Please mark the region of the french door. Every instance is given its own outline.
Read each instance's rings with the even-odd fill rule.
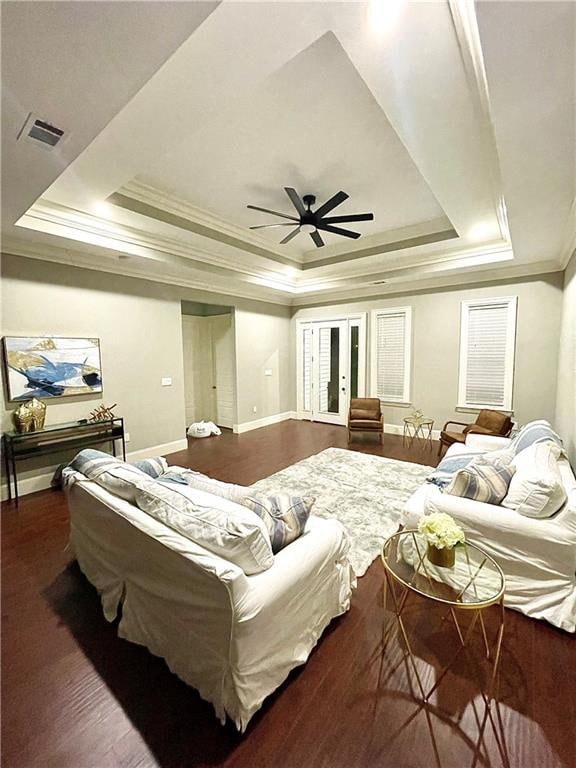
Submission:
[[[346,424],[350,397],[364,396],[365,378],[365,316],[359,316],[354,318],[305,322],[298,322],[297,352],[298,358],[297,372],[298,380],[298,414],[300,418],[342,425]]]

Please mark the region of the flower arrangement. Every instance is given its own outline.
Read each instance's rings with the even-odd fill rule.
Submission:
[[[465,536],[464,532],[451,516],[445,513],[436,512],[422,516],[419,521],[418,526],[418,531],[425,536],[428,544],[438,549],[450,549],[465,543]]]

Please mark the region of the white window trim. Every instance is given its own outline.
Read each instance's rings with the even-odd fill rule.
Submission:
[[[498,409],[505,412],[513,413],[513,381],[514,377],[517,315],[517,296],[506,296],[496,298],[465,301],[461,302],[460,350],[458,402],[457,409],[465,409],[478,411],[484,408],[491,409]],[[466,396],[467,346],[469,311],[472,307],[500,305],[508,304],[506,348],[505,359],[504,402],[501,406],[492,404],[466,403]]]
[[[370,385],[372,397],[379,397],[377,390],[377,325],[378,317],[385,315],[395,315],[401,313],[405,313],[406,323],[405,343],[404,352],[406,362],[404,372],[403,395],[398,398],[380,398],[382,403],[399,406],[411,406],[412,343],[412,306],[401,306],[372,310],[371,315],[370,356]]]

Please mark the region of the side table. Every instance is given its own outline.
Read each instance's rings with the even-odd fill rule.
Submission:
[[[409,440],[410,446],[416,438],[421,439],[427,443],[428,447],[432,448],[432,435],[434,424],[434,420],[426,417],[420,417],[410,416],[404,418],[403,437],[403,441]]]

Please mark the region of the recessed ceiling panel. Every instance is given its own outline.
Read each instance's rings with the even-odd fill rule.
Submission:
[[[241,107],[231,112],[224,107],[218,119],[200,131],[192,131],[176,146],[153,162],[137,179],[242,226],[277,223],[280,219],[245,208],[248,203],[294,215],[294,209],[282,187],[291,185],[301,194],[315,194],[319,205],[342,188],[350,197],[331,214],[374,212],[374,221],[354,225],[361,234],[372,235],[440,218],[445,214],[386,117],[333,33],[327,33],[271,76]],[[308,235],[300,234],[284,247],[303,253],[313,247]],[[285,234],[281,229],[257,230],[271,242],[278,243]],[[325,244],[342,244],[342,238],[326,233]]]

